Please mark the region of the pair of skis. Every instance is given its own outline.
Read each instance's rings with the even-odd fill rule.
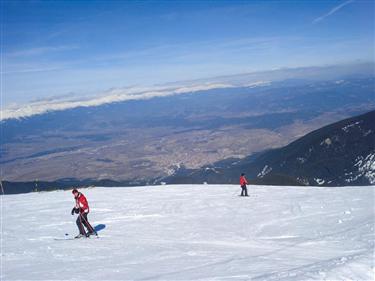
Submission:
[[[96,234],[95,236],[95,234],[85,237],[87,236],[78,237],[74,237],[68,236],[70,235],[66,233],[65,236],[67,237],[63,238],[56,238],[53,240],[59,240],[57,241],[66,240],[71,240],[88,239],[92,239],[97,238],[95,239],[101,238]]]
[[[53,240],[77,240],[87,238],[89,239],[100,238],[98,235],[98,232],[104,229],[107,226],[104,224],[97,224],[93,229],[95,233],[96,234],[93,234],[88,237],[82,236],[84,237],[75,238],[71,236],[67,233],[65,233],[65,237],[61,238],[56,238]]]

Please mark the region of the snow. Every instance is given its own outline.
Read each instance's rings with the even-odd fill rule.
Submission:
[[[260,173],[258,173],[257,177],[263,178],[261,177],[263,177],[272,171],[272,167],[270,167],[267,165],[265,165]]]
[[[314,179],[318,185],[321,185],[325,183],[325,180],[323,179],[318,178],[314,178]]]
[[[356,162],[353,166],[358,168],[358,171],[355,176],[351,175],[354,173],[348,173],[344,174],[347,176],[351,176],[346,179],[346,182],[352,182],[356,180],[360,177],[362,176],[366,177],[371,185],[375,184],[375,153],[370,153],[365,157],[361,156],[357,157]]]
[[[170,176],[174,175],[181,167],[181,164],[179,163],[177,163],[167,169],[166,170],[167,175]]]
[[[205,171],[211,171],[215,173],[219,173],[220,172],[215,169],[216,168],[207,167],[206,166]]]
[[[327,138],[323,140],[320,144],[322,147],[322,145],[326,145],[328,147],[332,144],[332,140],[329,138]]]
[[[53,238],[64,238],[66,232],[70,237],[76,234],[75,217],[69,214],[73,204],[72,194],[68,191],[61,191],[2,196],[2,265],[1,280],[213,280],[374,280],[374,186],[360,187],[305,187],[249,186],[250,197],[239,197],[240,187],[235,185],[165,185],[152,187],[110,188],[94,188],[82,190],[89,200],[91,211],[89,218],[93,225],[105,224],[106,228],[99,232],[100,239],[61,240],[57,241]]]
[[[356,126],[357,125],[361,124],[363,121],[361,120],[362,121],[358,121],[354,123],[347,125],[342,128],[342,130],[346,132],[346,133],[349,132],[349,131],[351,128]]]
[[[306,162],[306,158],[302,157],[297,157],[297,161],[302,164]]]
[[[370,130],[369,130],[363,133],[364,138],[365,137],[372,133],[374,131]]]

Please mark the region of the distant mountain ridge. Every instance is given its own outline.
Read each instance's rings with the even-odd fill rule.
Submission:
[[[193,182],[204,182],[213,183],[226,182],[237,183],[239,172],[245,172],[255,183],[270,184],[281,184],[281,179],[287,184],[295,182],[305,185],[337,186],[356,185],[375,185],[375,110],[365,114],[343,120],[314,131],[282,148],[272,150],[241,160],[233,160],[221,161],[213,165],[206,166],[197,170],[183,170],[168,178],[164,179],[167,183],[185,182],[188,178]]]

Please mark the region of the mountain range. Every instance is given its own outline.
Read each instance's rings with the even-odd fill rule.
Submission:
[[[168,183],[201,182],[216,183],[236,183],[240,173],[245,172],[254,183],[273,184],[315,185],[322,186],[375,185],[375,111],[371,111],[365,114],[343,120],[314,131],[282,148],[274,149],[242,159],[229,159],[195,170],[183,169],[172,176],[164,179]]]
[[[257,83],[252,81],[246,85],[239,86],[201,87],[193,87],[172,91],[165,95],[151,95],[147,98],[114,102],[93,106],[83,106],[61,110],[56,110],[21,118],[11,118],[0,121],[2,131],[0,155],[0,162],[3,180],[9,182],[28,183],[27,190],[35,189],[35,182],[39,182],[39,188],[52,182],[58,182],[59,187],[74,184],[132,185],[137,184],[151,184],[172,176],[176,179],[185,170],[196,171],[230,161],[247,161],[266,151],[284,146],[315,130],[337,121],[370,111],[375,108],[375,78],[369,74],[359,76],[343,76],[334,80],[293,78]]]

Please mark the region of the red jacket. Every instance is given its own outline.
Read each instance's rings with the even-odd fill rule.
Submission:
[[[76,208],[79,208],[81,214],[82,213],[89,213],[89,207],[88,202],[86,198],[82,193],[78,193],[78,196],[75,198],[76,202]]]
[[[242,186],[248,184],[247,180],[246,180],[245,176],[241,176],[240,179],[240,185]]]

